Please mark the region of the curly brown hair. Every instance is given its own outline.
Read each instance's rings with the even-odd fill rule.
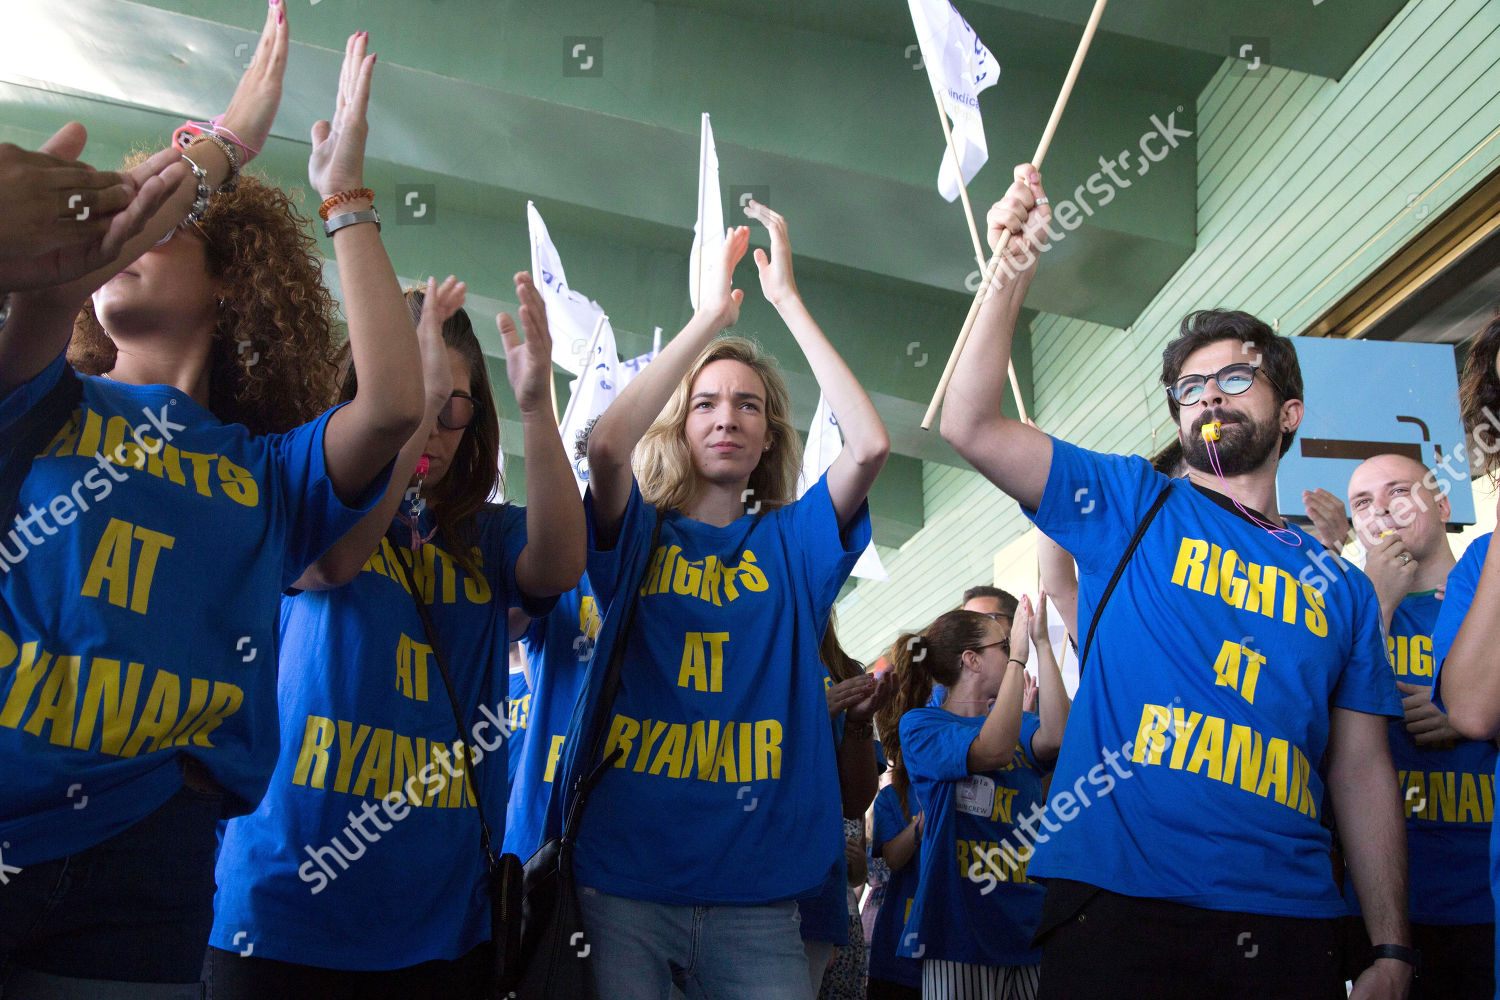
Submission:
[[[1459,386],[1459,403],[1466,431],[1471,438],[1470,445],[1477,439],[1483,445],[1483,440],[1475,437],[1477,428],[1489,424],[1492,437],[1500,428],[1495,426],[1494,413],[1500,409],[1500,377],[1497,373],[1497,361],[1500,357],[1500,316],[1497,316],[1475,337],[1465,363]],[[1494,474],[1500,470],[1500,455],[1493,448],[1471,447],[1470,452],[1473,475]]]
[[[287,192],[243,173],[234,192],[220,192],[212,198],[200,228],[208,243],[206,255],[210,275],[224,280],[226,291],[213,336],[210,358],[209,409],[222,421],[242,424],[255,434],[282,432],[313,419],[333,404],[336,388],[335,304],[321,277],[321,259],[308,217],[300,215]],[[67,356],[75,369],[84,374],[101,374],[113,368],[117,351],[89,302],[77,316]],[[245,365],[245,350],[259,353],[253,365]]]

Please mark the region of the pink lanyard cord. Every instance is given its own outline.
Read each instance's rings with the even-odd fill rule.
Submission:
[[[1300,548],[1304,539],[1294,530],[1289,527],[1278,527],[1261,519],[1241,504],[1230,488],[1222,471],[1215,444],[1219,436],[1220,423],[1216,421],[1203,425],[1202,436],[1208,451],[1211,465],[1235,507],[1247,518],[1284,544]]]

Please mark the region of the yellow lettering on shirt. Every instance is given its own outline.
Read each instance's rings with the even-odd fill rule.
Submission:
[[[117,518],[110,518],[93,557],[81,590],[82,596],[99,597],[103,588],[107,588],[107,601],[119,608],[129,606],[130,610],[144,615],[148,611],[150,589],[161,550],[173,548],[175,540],[172,536],[134,525]],[[141,549],[135,564],[135,577],[133,588],[130,582],[133,541],[141,541]]]

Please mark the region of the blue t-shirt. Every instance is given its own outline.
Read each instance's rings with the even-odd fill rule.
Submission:
[[[1492,538],[1492,534],[1486,534],[1472,541],[1448,577],[1442,607],[1433,631],[1433,700],[1438,707],[1444,709],[1439,682],[1443,665],[1473,600]],[[1477,786],[1482,820],[1490,823],[1489,876],[1488,882],[1493,892],[1500,888],[1500,840],[1496,839],[1500,827],[1492,823],[1495,773],[1486,782]],[[1449,796],[1445,781],[1439,789],[1429,788],[1429,794],[1436,798],[1440,816],[1445,806],[1443,796],[1454,802],[1455,817],[1473,814],[1473,806],[1464,802],[1465,784],[1460,777],[1458,786]],[[1475,922],[1496,921],[1497,902],[1487,915]],[[1496,940],[1496,967],[1500,969],[1500,940]],[[1490,753],[1493,761],[1496,752],[1492,749]]]
[[[514,766],[506,820],[504,850],[526,860],[540,847],[545,818],[574,708],[601,623],[600,612],[586,574],[577,588],[561,596],[550,614],[533,620],[522,640],[533,681],[527,696],[525,731],[512,741],[510,758]],[[523,676],[511,675],[511,698],[516,698],[518,677],[524,686]]]
[[[524,508],[486,505],[475,516],[473,551],[481,572],[470,574],[441,535],[423,544],[418,555],[383,538],[354,580],[340,588],[289,595],[282,603],[280,680],[281,752],[270,788],[257,811],[226,824],[218,864],[212,946],[240,952],[246,939],[266,958],[333,969],[395,969],[437,959],[456,959],[490,937],[490,920],[478,814],[465,780],[451,701],[403,573],[428,604],[466,721],[466,738],[480,756],[474,773],[496,840],[503,820],[508,653],[506,608],[523,606],[528,613],[544,614],[552,602],[524,600],[515,583],[515,561],[526,543]]]
[[[1489,741],[1464,741],[1451,748],[1420,747],[1400,719],[1390,722],[1390,746],[1406,817],[1410,917],[1413,923],[1435,925],[1490,923],[1494,918],[1494,907],[1489,890],[1489,857],[1496,747]],[[1432,634],[1445,603],[1429,592],[1407,596],[1394,611],[1387,646],[1393,667],[1400,681],[1426,686],[1433,680]],[[1345,880],[1345,897],[1353,913],[1360,913],[1351,878]]]
[[[992,966],[1039,964],[1042,954],[1030,946],[1040,919],[1044,889],[1027,877],[1029,853],[1012,849],[1017,818],[1041,804],[1043,769],[1030,748],[1040,720],[1034,713],[1024,713],[1014,758],[1003,768],[976,773],[969,772],[966,754],[985,723],[984,716],[968,717],[926,707],[907,712],[900,720],[901,747],[918,805],[925,814],[920,876],[914,904],[897,952],[901,956]]]
[[[834,599],[870,536],[868,508],[863,504],[842,535],[824,477],[797,501],[761,516],[747,515],[722,528],[664,512],[658,545],[646,564],[603,753],[620,747],[624,753],[594,790],[583,819],[576,857],[578,883],[613,895],[681,905],[756,904],[800,897],[821,885],[843,848],[839,790],[819,646]],[[654,512],[633,487],[614,552],[652,531]],[[589,580],[613,616],[626,602],[613,600],[621,574],[591,557]]]
[[[900,957],[897,951],[915,900],[921,859],[921,843],[911,857],[900,869],[892,869],[884,898],[877,913],[868,954],[868,977],[919,989],[921,984],[921,961]],[[902,813],[899,796],[894,786],[888,785],[879,790],[874,805],[874,828],[870,854],[879,857],[886,843],[906,829],[910,818]],[[915,802],[908,791],[909,804]]]
[[[1212,909],[1313,918],[1337,917],[1344,909],[1329,867],[1330,833],[1320,822],[1324,797],[1319,765],[1329,742],[1330,707],[1401,717],[1401,703],[1385,653],[1379,607],[1372,585],[1356,568],[1312,561],[1323,549],[1310,535],[1291,547],[1203,494],[1185,479],[1168,480],[1141,458],[1096,454],[1054,439],[1049,478],[1033,522],[1074,556],[1080,571],[1078,621],[1087,623],[1139,522],[1164,487],[1171,493],[1139,543],[1105,609],[1071,712],[1031,870],[1033,877],[1073,879],[1121,893]]]
[[[71,374],[62,357],[0,401],[0,435],[14,433],[15,423],[62,377],[81,378],[81,403],[33,462],[19,492],[18,522],[0,529],[0,801],[0,833],[6,864],[22,866],[62,857],[99,843],[143,819],[183,787],[179,757],[195,757],[230,792],[229,814],[245,812],[261,799],[276,758],[276,609],[280,593],[364,512],[340,502],[325,471],[323,437],[329,413],[284,434],[253,436],[243,425],[223,423],[181,391],[166,385],[137,386]],[[384,490],[381,478],[357,502],[367,510]]]
[[[849,925],[847,909],[848,871],[846,855],[841,851],[820,887],[811,894],[798,898],[800,920],[799,931],[804,941],[831,943],[838,947],[847,946]],[[840,712],[832,721],[835,749],[835,761],[842,743],[846,713]],[[835,682],[831,676],[824,673],[824,697]],[[840,798],[842,802],[842,788],[840,783]]]
[[[526,676],[529,665],[520,666],[510,662],[508,684],[508,720],[511,744],[507,756],[507,797],[514,786],[519,760],[519,749],[525,739],[529,720],[531,701],[531,687]]]

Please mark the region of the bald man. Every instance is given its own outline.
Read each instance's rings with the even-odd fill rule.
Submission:
[[[1414,946],[1421,952],[1422,968],[1411,987],[1411,999],[1488,1000],[1494,995],[1494,908],[1489,889],[1489,847],[1496,749],[1493,743],[1465,740],[1431,701],[1433,678],[1432,638],[1448,574],[1456,562],[1445,533],[1450,511],[1448,499],[1423,484],[1436,481],[1418,461],[1390,453],[1372,458],[1359,465],[1348,484],[1348,499],[1355,533],[1367,553],[1365,569],[1379,597],[1390,657],[1403,698],[1404,720],[1390,723],[1390,748],[1404,799],[1408,842],[1409,902]],[[1351,950],[1351,979],[1367,964],[1368,939]],[[1352,886],[1346,881],[1345,898],[1358,913]],[[1362,924],[1354,920],[1350,928],[1355,941],[1363,936]]]

